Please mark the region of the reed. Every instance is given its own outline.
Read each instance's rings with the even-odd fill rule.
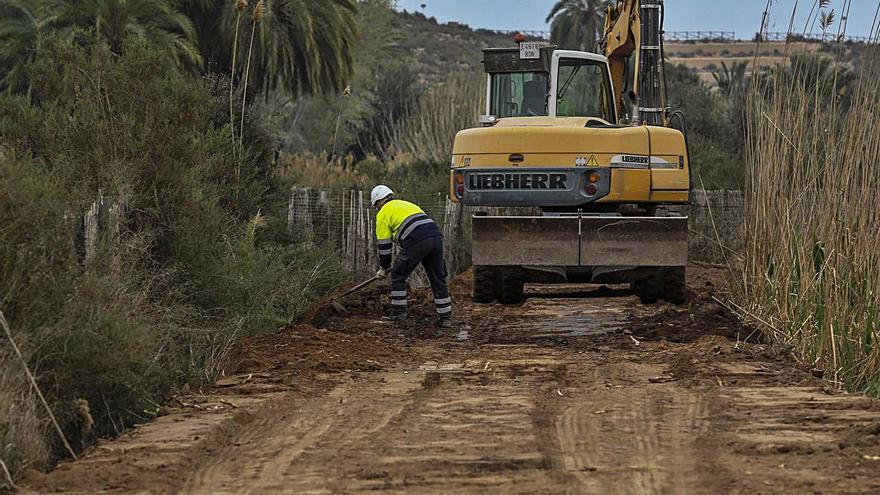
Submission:
[[[236,143],[235,136],[236,136],[234,124],[234,107],[235,75],[237,68],[237,58],[241,20],[242,12],[247,5],[247,0],[235,0],[236,16],[236,23],[232,54],[230,81],[229,109],[230,115],[230,123],[232,138],[232,148],[235,149]]]
[[[778,339],[793,346],[797,355],[807,364],[825,372],[825,376],[846,389],[880,393],[880,198],[880,86],[878,82],[877,45],[869,46],[858,74],[852,74],[831,55],[824,59],[818,55],[795,59],[791,67],[757,78],[747,98],[745,222],[745,257],[734,297],[747,315],[771,328]],[[820,10],[816,15],[824,31],[830,30],[836,15]]]
[[[257,26],[265,14],[265,4],[263,0],[259,0],[252,11],[252,29],[248,51],[247,61],[245,69],[244,78],[242,83],[243,87],[243,91],[241,113],[240,133],[239,144],[239,151],[242,147],[244,138],[244,129],[245,113],[247,101],[247,92],[248,88],[251,64]]]
[[[389,131],[392,138],[391,155],[406,155],[418,161],[448,164],[451,154],[455,135],[460,130],[476,126],[480,115],[485,106],[485,79],[467,74],[453,74],[446,80],[440,82],[429,88],[407,115],[395,128]]]

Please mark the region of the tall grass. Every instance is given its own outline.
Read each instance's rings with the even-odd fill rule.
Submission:
[[[877,46],[871,46],[866,52],[859,74],[850,74],[834,60],[815,57],[797,58],[791,67],[757,79],[747,99],[746,172],[746,237],[745,260],[737,295],[745,312],[768,328],[777,340],[790,344],[805,362],[826,372],[826,376],[848,389],[880,393],[880,184],[880,84],[877,77]]]
[[[49,454],[44,438],[48,436],[43,415],[41,415],[38,402],[12,353],[0,350],[0,436],[4,441],[0,448],[0,458],[10,471],[10,475],[15,477],[24,469],[33,465],[40,466],[48,460]],[[4,474],[0,472],[0,491],[6,488],[10,488]]]
[[[410,161],[419,161],[449,164],[455,134],[460,130],[476,126],[480,115],[485,107],[485,78],[469,74],[453,74],[446,80],[431,86],[396,128],[391,130],[392,140],[392,154],[407,156]]]

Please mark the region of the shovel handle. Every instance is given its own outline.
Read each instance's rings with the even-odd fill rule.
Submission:
[[[334,300],[338,300],[362,289],[376,281],[381,278],[377,276],[371,278],[347,291]]]

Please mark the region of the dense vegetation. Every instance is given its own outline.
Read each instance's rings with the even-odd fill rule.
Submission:
[[[273,142],[260,121],[247,118],[240,153],[230,138],[228,81],[216,76],[193,76],[165,63],[166,53],[134,38],[125,41],[123,55],[113,56],[109,46],[84,33],[76,43],[54,36],[42,41],[27,72],[33,82],[29,97],[14,95],[0,98],[0,225],[0,306],[61,417],[66,432],[81,446],[96,435],[107,434],[153,415],[169,391],[182,383],[213,379],[232,340],[240,334],[272,330],[291,321],[313,298],[341,279],[340,271],[327,256],[299,245],[285,226],[286,189],[272,171]],[[12,360],[3,344],[0,379],[0,435],[3,439],[2,457],[17,470],[28,463],[41,463],[57,444],[43,429],[45,423],[14,413],[33,409],[19,363]],[[124,208],[118,235],[87,263],[77,251],[76,218],[102,192]]]
[[[880,283],[880,206],[876,192],[880,184],[880,134],[877,129],[880,106],[880,60],[876,45],[868,47],[856,73],[840,63],[842,59],[807,57],[794,60],[791,69],[774,72],[756,81],[747,96],[746,185],[746,247],[741,259],[731,259],[732,266],[742,268],[736,297],[744,315],[759,324],[774,340],[790,345],[804,362],[843,388],[880,394],[880,292],[876,289]],[[822,24],[827,22],[827,11],[822,8]]]
[[[171,2],[163,0],[39,1],[1,0],[0,7],[0,277],[0,308],[74,450],[158,414],[160,404],[179,386],[210,381],[217,376],[232,342],[243,334],[268,331],[291,322],[313,300],[346,277],[332,256],[318,247],[303,245],[286,226],[287,183],[276,170],[279,133],[254,105],[272,93],[317,94],[341,90],[354,72],[352,47],[359,35],[354,1],[310,2],[293,16],[290,2]],[[4,335],[0,353],[0,459],[15,477],[29,467],[41,468],[64,452]],[[82,214],[102,195],[114,205],[113,215],[101,217],[97,252],[84,255]]]
[[[272,330],[291,321],[310,301],[347,276],[321,248],[303,244],[286,228],[285,207],[290,185],[367,188],[380,179],[407,193],[445,190],[449,153],[456,130],[476,124],[485,94],[480,60],[483,47],[510,45],[510,36],[394,11],[390,0],[287,2],[196,0],[0,0],[0,307],[75,449],[154,415],[165,398],[182,385],[210,380],[218,373],[231,342],[242,334]],[[739,189],[744,184],[743,127],[748,81],[741,67],[723,67],[712,89],[683,67],[668,67],[670,104],[687,115],[691,156],[698,186]],[[28,467],[43,467],[63,453],[7,344],[0,344],[0,457],[16,476]],[[101,195],[111,198],[120,213],[93,258],[84,259],[78,218]],[[602,19],[592,17],[601,2],[589,2],[591,12],[578,11],[580,2],[559,2],[550,19],[563,40],[587,36],[575,21],[588,15],[591,34]],[[830,65],[813,59],[817,79],[853,82]],[[831,98],[856,101],[857,91],[832,94]],[[758,152],[749,147],[752,173]]]

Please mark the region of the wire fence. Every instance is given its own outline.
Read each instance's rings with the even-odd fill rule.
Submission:
[[[664,36],[667,41],[702,41],[706,42],[710,41],[719,42],[732,42],[737,41],[736,33],[725,31],[665,31]]]
[[[877,43],[879,39],[875,36],[837,35],[833,33],[807,33],[767,32],[760,35],[764,41],[803,41],[820,42]],[[721,42],[754,41],[754,37],[750,39],[745,39],[737,36],[735,32],[727,31],[664,31],[664,39],[668,42]],[[515,30],[502,30],[494,32],[511,36],[521,33],[531,40],[551,40],[551,31],[529,30],[521,31]]]
[[[375,239],[375,212],[370,205],[368,192],[357,190],[341,190],[293,187],[290,192],[287,214],[287,227],[300,241],[334,253],[347,271],[355,278],[367,278],[379,267]],[[689,212],[689,256],[691,260],[713,263],[724,263],[739,256],[743,249],[744,229],[743,220],[744,199],[741,191],[711,191],[696,190],[691,193],[692,203]],[[472,217],[477,211],[490,215],[541,215],[538,208],[501,208],[469,207],[450,200],[447,194],[437,193],[402,197],[421,206],[435,221],[444,233],[447,264],[450,272],[456,275],[470,267]],[[125,201],[99,195],[94,202],[79,212],[66,214],[76,231],[76,248],[80,264],[87,267],[101,250],[111,250],[119,243],[125,210]],[[420,268],[415,274],[414,283],[422,286],[427,280]]]
[[[877,37],[847,35],[830,33],[806,33],[768,32],[761,35],[763,41],[804,41],[830,43],[835,42],[860,43],[878,43]]]
[[[288,210],[288,228],[306,242],[329,249],[338,254],[345,268],[357,277],[366,277],[374,273],[378,265],[375,242],[375,212],[370,206],[368,192],[351,190],[337,191],[328,189],[292,188]],[[743,238],[742,223],[743,201],[741,191],[693,191],[694,200],[690,212],[690,230],[689,252],[692,260],[715,263],[720,263],[742,251]],[[470,207],[451,201],[447,194],[427,194],[402,198],[419,205],[432,217],[444,233],[447,262],[451,273],[458,273],[470,267],[471,220],[475,212],[484,212],[490,215],[513,215],[540,214],[539,210],[531,208],[498,208]]]

